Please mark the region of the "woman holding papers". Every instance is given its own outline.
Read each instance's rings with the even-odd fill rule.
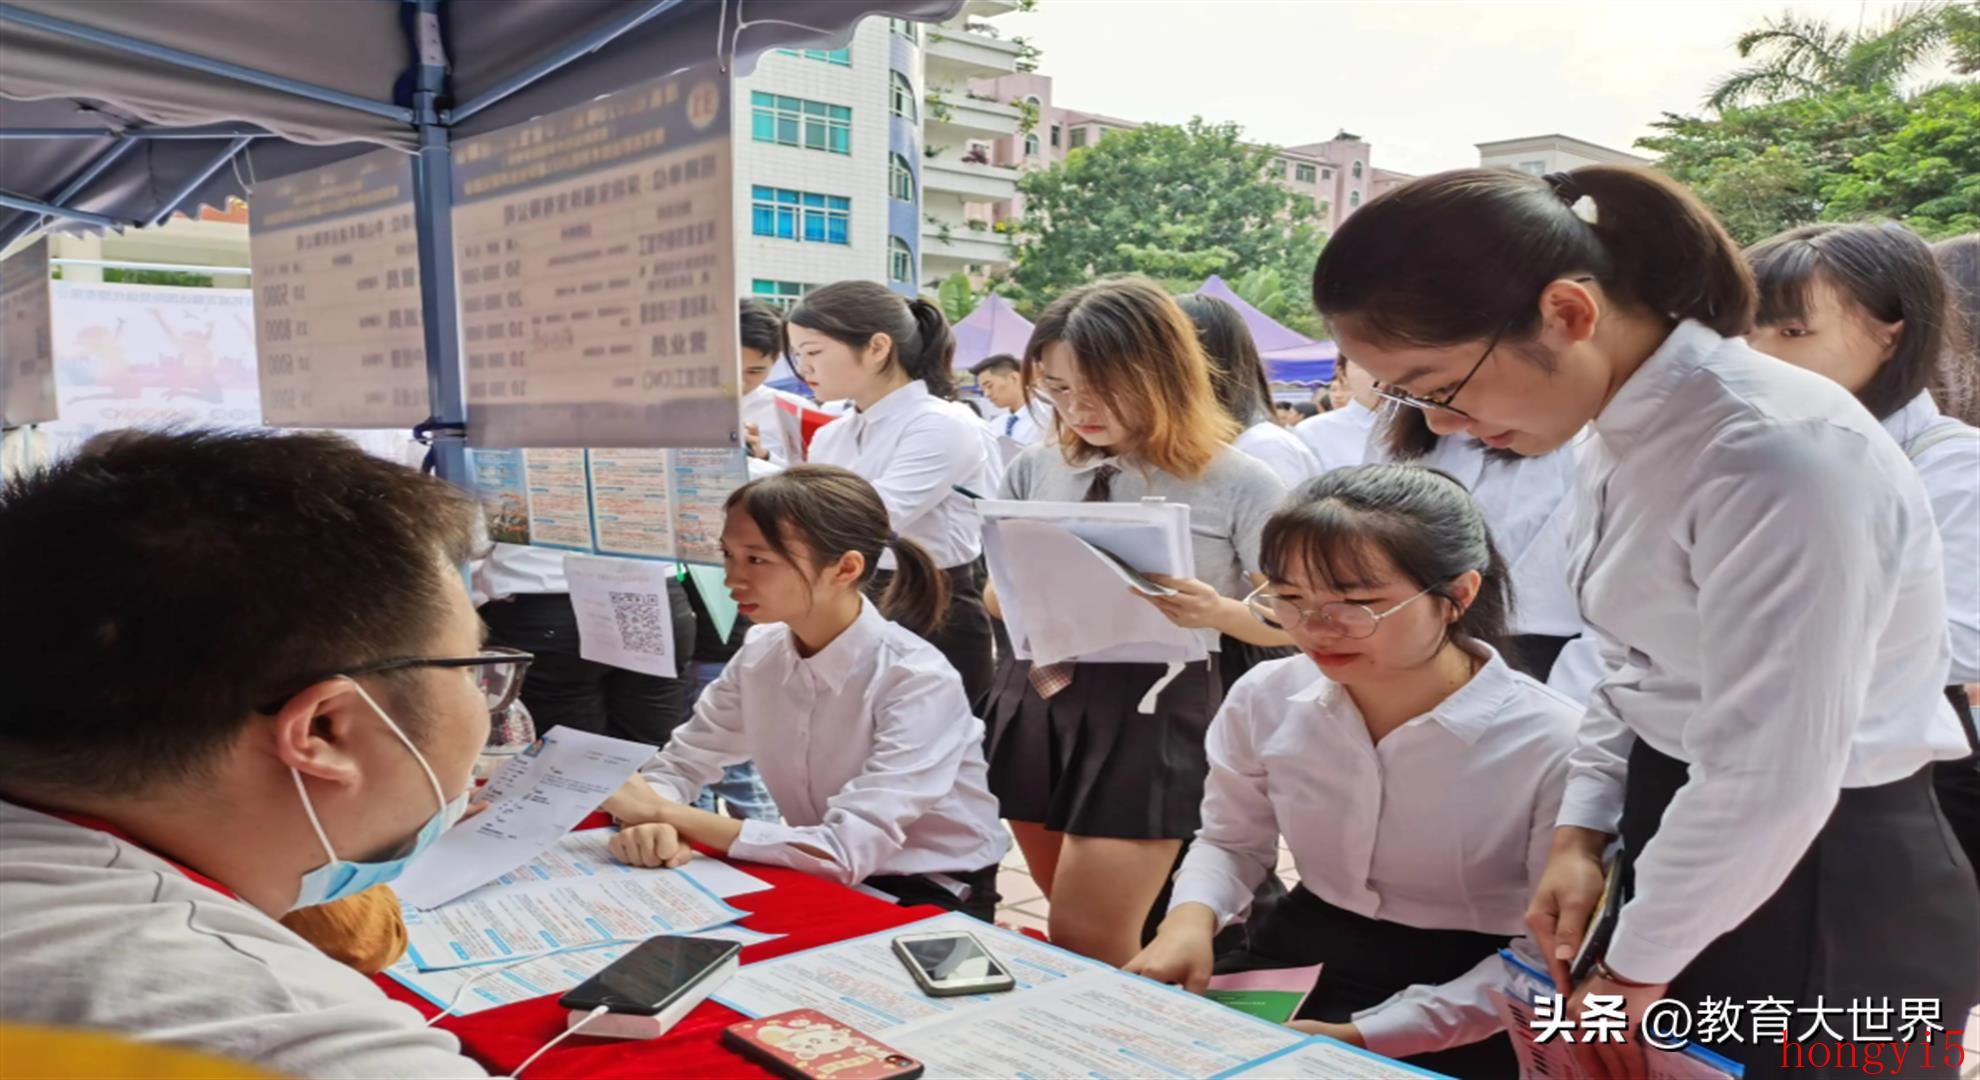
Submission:
[[[1247,953],[1224,958],[1225,968],[1324,966],[1298,1018],[1316,1022],[1311,1029],[1438,1071],[1463,1076],[1512,1076],[1518,1071],[1488,992],[1505,981],[1497,950],[1523,933],[1527,897],[1545,867],[1579,715],[1575,706],[1509,666],[1501,656],[1509,598],[1507,575],[1478,507],[1453,477],[1416,466],[1370,465],[1338,469],[1302,487],[1264,529],[1262,558],[1267,580],[1253,601],[1258,618],[1288,629],[1303,655],[1261,665],[1235,687],[1209,730],[1203,826],[1184,859],[1160,933],[1127,969],[1201,991],[1211,972],[1214,935],[1243,916],[1256,888],[1274,873],[1281,835],[1291,848],[1301,884],[1250,927]]]
[[[1003,665],[986,711],[991,782],[1041,890],[1050,898],[1050,936],[1063,947],[1118,965],[1140,949],[1142,927],[1185,839],[1195,833],[1205,774],[1202,737],[1222,695],[1215,662],[1221,634],[1261,647],[1289,644],[1288,637],[1253,620],[1240,600],[1255,585],[1259,533],[1286,491],[1269,467],[1227,445],[1239,431],[1214,398],[1209,369],[1191,324],[1172,298],[1146,279],[1124,279],[1077,288],[1046,308],[1025,351],[1024,377],[1054,404],[1057,438],[1015,458],[1002,485],[1004,499],[1126,503],[1154,497],[1189,506],[1196,581],[1163,580],[1177,595],[1151,599],[1173,623],[1199,631],[1212,659],[1187,665],[1098,662],[1034,666],[1014,659]],[[1137,710],[1151,700],[1152,716]]]
[[[1913,999],[1953,1027],[1980,996],[1980,893],[1931,793],[1931,764],[1969,752],[1943,691],[1950,663],[1940,545],[1927,492],[1904,453],[1843,388],[1757,353],[1743,339],[1756,313],[1755,283],[1739,251],[1696,197],[1649,170],[1596,165],[1542,178],[1498,170],[1458,170],[1417,179],[1366,204],[1332,236],[1315,269],[1314,298],[1345,353],[1444,436],[1460,432],[1529,457],[1554,452],[1593,425],[1581,468],[1570,566],[1584,621],[1601,636],[1607,674],[1589,699],[1546,870],[1527,917],[1561,983],[1603,888],[1603,851],[1620,830],[1635,886],[1597,966],[1568,992],[1570,1011],[1586,1015],[1591,996],[1619,996],[1633,1024],[1659,999],[1797,1002],[1802,1009],[1870,998]],[[1642,1075],[1644,1041],[1576,1045],[1611,1075]],[[1756,1077],[1782,1068],[1773,1038],[1715,1045]]]
[[[993,674],[993,635],[975,570],[981,551],[981,524],[962,489],[986,494],[994,489],[1001,471],[987,429],[966,410],[947,400],[952,391],[953,337],[939,308],[926,300],[908,300],[876,283],[848,280],[808,292],[787,315],[785,334],[794,363],[821,400],[850,399],[854,412],[820,429],[812,442],[809,461],[846,467],[869,481],[883,500],[895,531],[923,547],[949,579],[950,611],[926,633],[960,675],[972,703],[982,700]],[[896,568],[890,552],[881,554],[873,588],[884,589]]]
[[[739,858],[803,870],[844,884],[866,883],[911,904],[935,904],[989,920],[997,903],[996,872],[1009,844],[985,780],[981,730],[952,666],[915,632],[939,621],[947,601],[944,577],[917,543],[891,535],[886,507],[872,485],[845,469],[807,464],[746,485],[730,496],[722,539],[727,580],[741,612],[756,623],[741,649],[699,699],[692,717],[645,768],[603,806],[626,826],[610,845],[615,856],[633,865],[659,866],[684,858],[683,837]],[[734,820],[689,805],[733,763],[754,759],[785,823]],[[894,553],[899,569],[875,603],[863,593],[884,550]]]
[[[1759,350],[1832,379],[1854,394],[1899,444],[1925,483],[1942,543],[1952,654],[1948,699],[1965,724],[1969,745],[1980,753],[1980,740],[1965,684],[1980,683],[1980,431],[1942,413],[1927,386],[1948,343],[1946,289],[1931,250],[1912,232],[1896,225],[1818,225],[1789,231],[1747,251],[1761,295],[1756,329],[1748,339]],[[1934,782],[1942,806],[1971,862],[1980,863],[1980,758],[1971,756],[1934,767]]]
[[[767,381],[782,350],[782,316],[773,308],[761,301],[746,299],[740,302],[741,412],[752,457],[780,469],[805,460],[799,417],[803,409],[816,407],[811,400],[770,387]],[[790,416],[783,412],[786,404],[801,411]]]

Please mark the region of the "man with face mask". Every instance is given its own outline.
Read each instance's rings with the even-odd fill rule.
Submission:
[[[94,439],[72,458],[0,489],[0,684],[9,692],[0,728],[0,1021],[104,1029],[148,1041],[182,1044],[294,1076],[484,1076],[454,1040],[276,922],[283,913],[356,895],[391,878],[462,815],[491,712],[513,697],[528,656],[488,650],[456,567],[469,546],[473,506],[456,490],[322,434],[120,432]]]

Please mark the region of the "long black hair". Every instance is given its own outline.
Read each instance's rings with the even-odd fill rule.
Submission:
[[[1882,323],[1903,323],[1890,355],[1855,396],[1879,421],[1898,411],[1927,387],[1945,344],[1946,298],[1942,275],[1929,247],[1911,231],[1895,224],[1816,224],[1793,229],[1758,243],[1746,252],[1761,296],[1755,324],[1769,326],[1806,320],[1810,296],[1818,283],[1826,285],[1869,317]]]
[[[791,352],[787,327],[794,325],[813,330],[858,350],[864,350],[876,335],[885,333],[894,345],[884,365],[899,364],[910,378],[923,381],[934,396],[945,399],[954,397],[954,376],[950,366],[956,345],[948,323],[937,304],[921,298],[909,299],[871,281],[841,281],[805,293],[787,315],[782,345],[787,356]]]
[[[1452,581],[1470,571],[1479,571],[1482,581],[1475,599],[1450,625],[1451,635],[1490,646],[1508,657],[1508,620],[1514,599],[1509,572],[1491,537],[1480,509],[1462,483],[1441,470],[1409,464],[1372,464],[1334,469],[1301,485],[1268,521],[1262,533],[1261,569],[1269,579],[1283,582],[1301,568],[1327,591],[1348,594],[1370,585],[1382,575],[1377,553],[1454,612],[1458,603],[1450,591]]]
[[[1198,338],[1210,363],[1213,386],[1219,403],[1227,414],[1244,429],[1265,420],[1272,401],[1269,378],[1250,332],[1236,308],[1221,299],[1197,294],[1177,296],[1177,303],[1195,326]]]

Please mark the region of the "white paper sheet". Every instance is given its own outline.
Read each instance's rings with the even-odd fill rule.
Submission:
[[[578,625],[580,655],[587,660],[665,678],[677,677],[677,667],[671,605],[665,584],[676,573],[673,563],[636,559],[615,559],[571,554],[565,556],[565,572]]]
[[[1130,581],[1117,564],[1061,523],[1007,519],[986,523],[985,534],[994,537],[993,577],[998,568],[1024,567],[1023,572],[1002,574],[997,586],[999,597],[1018,596],[1017,611],[1005,610],[1018,654],[1041,664],[1096,657],[1129,648],[1137,650],[1134,658],[1144,662],[1193,661],[1208,655],[1200,634],[1175,625],[1144,599],[1133,594]],[[1172,564],[1132,564],[1147,572],[1176,573]]]
[[[403,958],[385,973],[437,1007],[462,1016],[501,1006],[570,990],[636,947],[638,943],[622,943],[572,950],[500,965],[422,972],[410,958]],[[746,947],[778,939],[781,935],[759,933],[734,924],[698,932],[693,936],[735,942]]]
[[[1305,1040],[1301,1033],[1235,1012],[1199,996],[1112,970],[1090,970],[1051,986],[1020,994],[1005,994],[963,1019],[950,1018],[938,1023],[923,1022],[884,1036],[889,1045],[926,1063],[928,1075],[961,1078],[1117,1076],[1210,1077]]]
[[[974,1013],[1008,994],[932,997],[923,993],[891,949],[891,939],[904,933],[972,932],[1013,976],[1020,991],[1059,982],[1080,973],[1107,970],[1105,966],[991,926],[964,915],[951,913],[872,935],[747,966],[715,995],[716,999],[746,1015],[761,1016],[797,1008],[817,1008],[870,1035],[892,1043],[890,1032],[905,1025]]]
[[[394,887],[402,902],[415,908],[433,908],[456,898],[532,860],[554,846],[638,770],[656,752],[653,746],[558,726],[500,770],[481,793],[491,804],[488,809],[444,834],[395,881]]]
[[[608,827],[570,833],[550,849],[526,863],[488,883],[490,887],[527,885],[553,881],[579,881],[599,878],[677,873],[690,877],[712,894],[723,899],[769,890],[770,884],[718,859],[699,856],[677,871],[667,871],[633,867],[610,857],[608,844],[616,829]]]
[[[1314,1036],[1280,1052],[1217,1075],[1216,1080],[1411,1080],[1439,1075],[1388,1059],[1378,1057],[1323,1036]]]
[[[746,915],[676,870],[650,874],[520,886],[482,888],[432,911],[405,909],[411,959],[423,971],[479,965],[596,944],[643,940],[656,934],[691,934],[730,923]]]

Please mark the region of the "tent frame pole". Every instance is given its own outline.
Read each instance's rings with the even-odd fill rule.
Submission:
[[[111,145],[50,200],[53,205],[63,207],[91,182],[133,149],[135,143],[121,141]],[[4,250],[16,240],[46,225],[48,217],[24,217],[0,233],[0,250]]]
[[[506,78],[477,97],[447,111],[443,118],[448,125],[456,125],[492,105],[552,74],[580,58],[598,50],[629,31],[679,5],[684,0],[655,0],[648,7],[614,21],[587,39],[572,44],[545,59]]]
[[[167,200],[146,224],[154,227],[169,219],[173,213],[216,173],[230,163],[238,153],[254,140],[249,136],[237,136],[231,140],[226,149],[216,156],[187,183]]]
[[[461,358],[452,213],[452,167],[450,133],[438,110],[448,91],[447,62],[439,26],[439,0],[416,0],[411,47],[417,62],[413,108],[420,147],[413,167],[413,192],[430,414],[417,433],[429,440],[431,467],[440,477],[462,487],[472,487],[466,457],[467,406]]]

